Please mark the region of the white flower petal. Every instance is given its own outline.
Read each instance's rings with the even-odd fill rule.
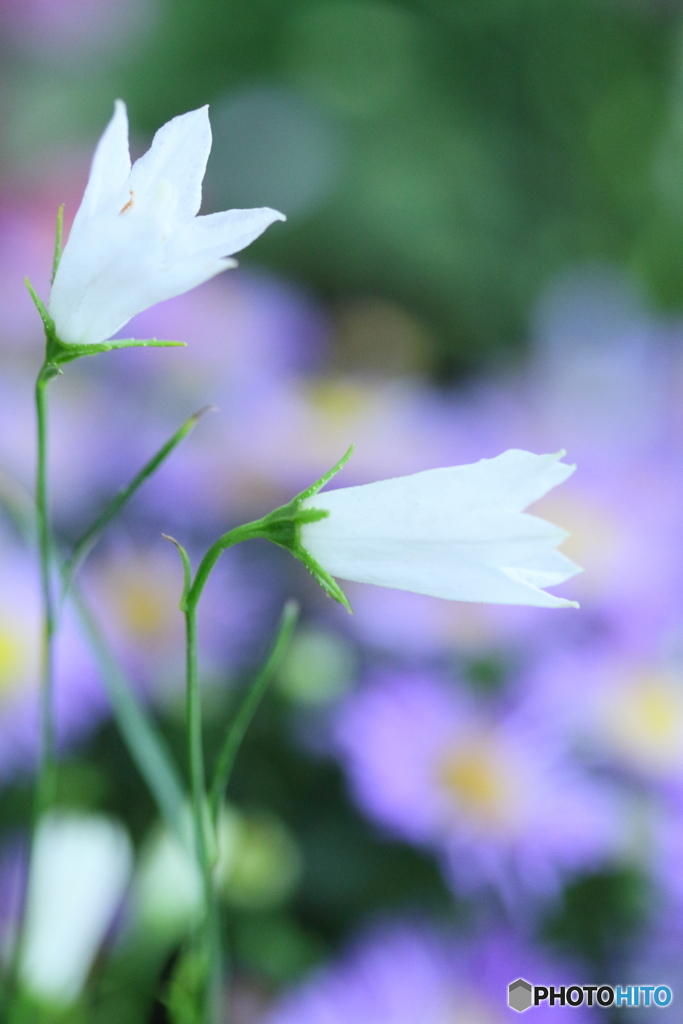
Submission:
[[[268,207],[243,210],[237,209],[217,213],[197,218],[187,226],[183,235],[184,246],[188,252],[217,256],[228,256],[245,248],[265,231],[275,221],[286,221],[285,215]]]
[[[102,210],[107,204],[118,197],[126,182],[131,170],[128,139],[128,121],[125,103],[121,100],[116,100],[113,115],[96,148],[91,167],[90,175],[79,211],[76,216],[75,223],[84,215],[91,216]]]
[[[114,821],[99,815],[60,814],[52,813],[41,820],[36,835],[31,860],[23,941],[18,973],[22,984],[40,998],[57,1006],[70,1004],[76,999],[84,984],[94,958],[123,896],[132,869],[132,846],[124,828]]]
[[[328,518],[301,527],[301,544],[332,576],[457,600],[561,607],[572,603],[545,593],[543,587],[560,583],[581,570],[555,548],[567,536],[566,532],[540,518],[526,514],[521,510],[571,474],[575,468],[559,462],[562,453],[543,457],[511,449],[495,459],[483,460],[473,465],[438,469],[372,484],[321,493],[303,501],[303,507],[329,511]]]
[[[112,243],[106,210],[120,209],[131,167],[128,144],[128,123],[125,103],[117,99],[113,116],[101,138],[96,149],[87,186],[70,231],[50,294],[49,311],[60,331],[78,306],[91,280],[111,258]],[[68,329],[58,332],[63,341],[77,340],[69,337]]]
[[[166,262],[161,255],[155,260],[153,250],[145,251],[142,246],[135,248],[131,246],[124,257],[116,261],[107,272],[91,283],[78,308],[61,329],[62,340],[83,344],[94,343],[113,336],[136,314],[158,303],[183,293],[201,284],[235,264],[234,260],[201,256]]]
[[[179,220],[189,220],[197,214],[201,204],[202,184],[211,147],[212,139],[207,105],[198,109],[176,117],[162,126],[156,133],[150,149],[136,161],[130,174],[129,189],[142,201],[153,192],[162,181],[170,184],[177,196],[176,214]]]

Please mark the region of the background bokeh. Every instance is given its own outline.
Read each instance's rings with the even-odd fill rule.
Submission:
[[[217,405],[109,530],[83,569],[83,583],[117,655],[183,764],[181,567],[161,531],[178,536],[196,559],[218,534],[289,499],[357,444],[340,486],[493,456],[510,447],[567,452],[578,472],[534,510],[572,531],[564,550],[586,569],[561,589],[581,610],[486,608],[349,585],[353,618],[331,602],[288,554],[255,542],[224,555],[201,605],[202,666],[209,761],[215,756],[237,696],[265,654],[284,598],[298,596],[305,612],[293,648],[241,751],[224,820],[223,892],[235,1024],[496,1024],[509,1018],[505,986],[512,980],[681,984],[683,879],[683,8],[674,0],[0,0],[0,499],[16,507],[33,482],[32,382],[41,360],[41,327],[22,282],[25,274],[47,296],[56,205],[65,201],[67,224],[78,206],[92,150],[119,95],[128,103],[134,157],[169,117],[209,102],[214,138],[203,211],[270,204],[288,215],[240,257],[240,268],[135,318],[125,336],[178,338],[187,349],[118,352],[70,366],[53,387],[52,486],[59,532],[72,540],[173,430],[200,406]],[[116,1024],[167,1020],[162,997],[197,905],[192,872],[170,840],[112,722],[89,646],[67,615],[58,655],[59,804],[73,810],[102,812],[124,824],[135,845],[134,876],[75,1019]],[[21,899],[36,740],[35,705],[38,593],[36,560],[7,515],[0,522],[0,946],[8,950]]]

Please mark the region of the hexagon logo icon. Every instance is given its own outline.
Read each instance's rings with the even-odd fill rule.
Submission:
[[[524,979],[520,978],[509,984],[508,991],[508,1006],[521,1013],[532,1005],[532,985]]]

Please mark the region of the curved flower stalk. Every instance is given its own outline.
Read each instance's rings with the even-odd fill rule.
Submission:
[[[540,456],[513,448],[492,459],[484,459],[469,465],[436,469],[371,484],[318,493],[324,484],[343,466],[351,451],[321,481],[252,527],[252,535],[261,535],[291,550],[334,598],[347,605],[346,599],[332,577],[416,592],[451,600],[558,607],[577,606],[575,602],[549,594],[544,588],[558,584],[583,570],[556,548],[568,535],[564,530],[523,510],[571,475],[576,467],[560,462],[564,452]]]
[[[109,339],[136,314],[164,300],[182,294],[237,263],[230,257],[251,243],[275,220],[285,220],[284,214],[269,208],[227,211],[198,217],[204,176],[212,141],[207,106],[174,118],[159,129],[148,152],[131,166],[128,143],[128,124],[125,104],[117,99],[114,114],[95,151],[88,184],[55,273],[48,308],[58,340],[68,345],[97,345]]]

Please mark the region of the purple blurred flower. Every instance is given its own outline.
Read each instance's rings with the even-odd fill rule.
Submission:
[[[128,0],[3,0],[0,4],[0,18],[5,38],[22,48],[34,52],[43,60],[47,58],[57,62],[66,60],[90,63],[95,58],[102,59],[102,53],[115,49],[139,36],[150,20],[155,4],[149,0],[138,1]]]
[[[463,942],[444,937],[414,923],[378,926],[356,941],[337,962],[317,973],[297,988],[285,993],[266,1016],[262,1024],[444,1024],[448,1021],[479,1024],[518,1019],[518,1012],[507,1007],[508,984],[521,976],[534,984],[586,983],[565,967],[551,962],[540,950],[525,945],[509,932],[502,931]],[[592,1018],[591,1011],[545,1005],[533,1009],[535,1021],[550,1021],[570,1016],[578,1024]]]
[[[163,364],[165,378],[159,386],[160,390],[193,395],[193,400],[207,401],[206,389],[216,389],[239,398],[240,389],[275,379],[313,371],[321,366],[327,353],[329,328],[323,310],[313,298],[296,286],[267,275],[238,269],[233,275],[208,281],[200,288],[154,306],[132,319],[125,331],[141,336],[167,337],[186,342],[191,349],[191,359],[183,351]],[[122,358],[134,358],[138,353],[122,353]],[[150,373],[155,372],[156,364],[151,364]]]
[[[617,269],[596,265],[569,270],[551,282],[540,299],[534,315],[532,357],[529,378],[533,428],[551,445],[558,436],[582,466],[618,463],[622,467],[668,444],[675,397],[673,389],[674,337],[677,331],[648,309],[636,283]]]
[[[683,795],[683,668],[678,657],[666,656],[664,651],[632,652],[623,642],[579,649],[542,660],[527,678],[520,681],[527,707],[536,720],[604,767],[616,769],[634,781],[654,786],[661,792]]]
[[[174,547],[161,539],[151,548],[144,549],[130,545],[119,538],[103,556],[93,559],[83,572],[87,590],[113,648],[136,680],[161,700],[183,693],[185,645],[184,622],[179,606],[182,589],[182,566]],[[203,682],[224,685],[226,677],[253,655],[255,643],[260,636],[260,625],[270,610],[271,593],[248,578],[241,565],[238,552],[229,552],[212,573],[200,611],[199,624]]]
[[[49,212],[37,204],[27,204],[18,196],[4,192],[0,209],[0,343],[5,363],[10,355],[14,362],[29,356],[35,360],[37,370],[44,345],[44,336],[41,324],[23,281],[27,274],[41,292],[45,293],[49,287],[50,255],[54,245],[56,206]]]
[[[570,760],[553,735],[527,726],[521,717],[487,715],[454,686],[433,675],[380,675],[339,706],[334,729],[337,747],[359,806],[374,820],[408,841],[435,849],[442,859],[444,870],[457,890],[469,890],[491,883],[509,904],[516,905],[534,895],[554,895],[568,872],[593,868],[615,853],[622,839],[621,807],[613,790],[592,779]]]
[[[666,985],[673,990],[674,998],[668,1007],[630,1009],[627,1017],[635,1022],[651,1022],[656,1012],[656,1019],[664,1024],[679,1024],[681,1015],[680,1006],[680,994],[683,989],[683,967],[681,959],[681,949],[683,945],[683,929],[681,923],[680,904],[675,904],[668,912],[660,913],[643,932],[621,968],[622,984]]]

